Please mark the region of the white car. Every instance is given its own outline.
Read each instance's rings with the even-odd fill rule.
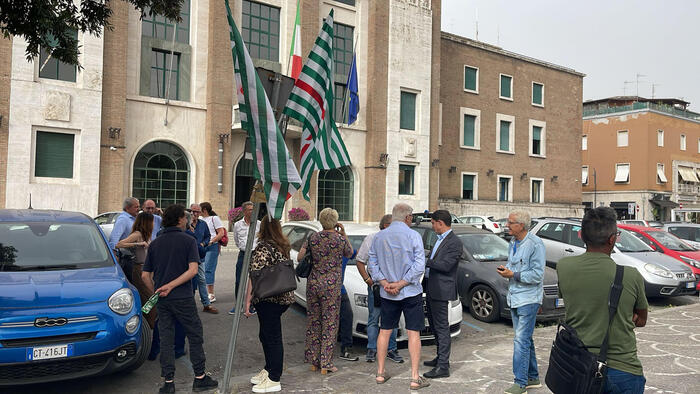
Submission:
[[[502,234],[504,231],[503,225],[502,227],[493,216],[470,215],[466,216],[458,217],[462,224],[463,223],[470,225],[474,227],[483,229],[488,230],[495,234]]]
[[[94,218],[95,221],[100,227],[104,233],[106,238],[109,239],[115,222],[117,218],[122,212],[118,211],[116,212],[111,212],[103,213]]]
[[[358,272],[354,259],[347,262],[344,283],[353,311],[353,336],[367,339],[368,305],[368,299],[367,286]],[[307,237],[313,232],[322,231],[322,225],[316,221],[292,221],[286,223],[282,226],[283,232],[288,238],[291,245],[291,257],[297,266],[297,254],[306,241]],[[368,235],[379,230],[376,226],[365,225],[353,223],[343,223],[347,234],[354,249],[358,250],[364,238]],[[449,323],[451,336],[457,336],[461,333],[462,307],[460,300],[450,301]],[[301,278],[295,291],[295,296],[297,303],[306,308],[306,278]],[[398,325],[397,341],[403,341],[408,339],[403,315]],[[421,339],[430,339],[434,338],[426,317],[426,329],[421,332]]]

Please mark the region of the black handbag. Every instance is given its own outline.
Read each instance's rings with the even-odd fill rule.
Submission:
[[[133,284],[133,277],[132,279],[133,268],[135,260],[135,256],[133,252],[130,248],[118,248],[117,251],[118,262],[128,281]]]
[[[250,271],[250,276],[252,284],[252,292],[254,300],[260,300],[282,294],[296,289],[295,273],[292,259],[283,259],[276,264],[266,266],[259,270]],[[273,259],[275,255],[275,250],[266,243],[263,244],[270,252]]]
[[[312,255],[309,243],[310,235],[307,239],[305,250],[306,248],[306,253],[303,259],[299,261],[295,270],[297,278],[308,278],[310,274],[312,266],[313,260]]]
[[[557,334],[550,353],[549,365],[545,379],[546,386],[554,393],[589,394],[603,393],[607,372],[607,354],[610,328],[617,308],[622,290],[622,281],[625,267],[617,265],[615,279],[611,287],[608,304],[609,310],[609,325],[598,355],[588,351],[588,347],[580,340],[574,328],[564,323],[560,323],[557,329]]]

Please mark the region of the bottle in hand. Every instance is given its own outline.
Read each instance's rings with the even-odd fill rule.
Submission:
[[[154,293],[141,308],[142,313],[147,314],[150,312],[157,302],[159,298],[159,293]]]

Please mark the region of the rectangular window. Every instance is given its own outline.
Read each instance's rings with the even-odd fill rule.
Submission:
[[[462,173],[462,199],[471,200],[478,200],[477,189],[477,174],[473,173]]]
[[[418,94],[404,91],[401,91],[400,102],[400,128],[406,130],[415,130],[416,116],[416,98]]]
[[[537,126],[533,126],[532,131],[532,152],[530,152],[534,155],[541,155],[541,147],[542,127]]]
[[[163,16],[157,15],[148,15],[151,9],[147,8],[144,10],[145,14],[142,19],[142,36],[152,37],[168,41],[172,41],[173,37],[173,32],[177,29],[175,40],[178,42],[188,44],[189,40],[190,8],[190,0],[184,0],[181,10],[180,16],[182,17],[182,21],[176,24]]]
[[[667,179],[665,175],[665,168],[664,164],[660,163],[657,163],[657,183],[667,183]]]
[[[465,148],[480,149],[480,110],[462,107],[460,110],[461,117],[460,122],[461,122],[460,133],[460,147]]]
[[[541,121],[534,120],[530,119],[529,122],[529,134],[530,140],[529,147],[530,151],[528,155],[538,157],[546,157],[546,123]]]
[[[333,1],[337,1],[337,2],[353,6],[355,6],[355,4],[356,0],[335,0]]]
[[[243,0],[242,5],[242,36],[249,49],[250,55],[253,59],[260,59],[278,62],[279,58],[280,24],[280,9],[268,5],[247,0]]]
[[[662,130],[658,130],[657,133],[657,146],[662,147],[664,146],[664,131]]]
[[[686,135],[682,134],[680,136],[680,149],[684,151],[686,150]]]
[[[582,150],[587,150],[587,135],[583,135],[582,138]]]
[[[496,151],[500,153],[507,153],[514,154],[514,129],[515,117],[513,116],[500,114],[496,113]]]
[[[535,203],[543,203],[543,187],[544,183],[543,179],[531,178],[531,182],[530,186],[531,190],[531,198],[530,202]]]
[[[589,172],[589,167],[587,166],[582,166],[582,185],[586,185],[588,184]]]
[[[510,141],[509,136],[511,123],[506,121],[500,121],[500,138],[499,149],[503,151],[510,151]]]
[[[414,180],[415,166],[411,165],[399,164],[399,195],[414,195]]]
[[[465,65],[464,68],[464,89],[465,91],[478,94],[478,78],[479,68]]]
[[[626,130],[619,130],[621,131],[617,131],[617,147],[626,147],[629,145],[628,136],[628,131]]]
[[[630,166],[627,162],[622,164],[616,164],[615,178],[614,182],[619,183],[628,183],[630,178]]]
[[[150,97],[166,98],[166,92],[169,99],[179,100],[179,85],[180,63],[180,54],[176,53],[173,55],[171,51],[165,51],[156,49],[152,49],[151,56]]]
[[[77,67],[57,60],[57,59],[50,55],[50,51],[42,47],[40,51],[39,62],[39,77],[42,78],[58,80],[70,82],[76,82]],[[58,41],[54,37],[50,35],[48,39],[52,48],[58,45]],[[76,41],[78,37],[77,30],[71,30],[70,34]]]
[[[334,57],[335,89],[334,93],[335,99],[334,114],[334,121],[342,123],[347,123],[348,113],[347,103],[348,99],[347,84],[348,75],[351,67],[353,55],[353,50],[354,28],[343,24],[334,23]]]
[[[544,95],[544,85],[539,83],[533,82],[532,85],[532,104],[536,106],[544,106],[544,101],[543,103]]]
[[[333,118],[335,122],[342,123],[347,123],[348,113],[348,105],[346,102],[347,98],[346,97],[346,85],[343,83],[334,83],[334,109]]]
[[[500,98],[510,100],[512,101],[512,92],[513,80],[511,76],[504,74],[500,74]]]
[[[36,136],[35,162],[34,175],[36,177],[67,178],[73,178],[74,147],[75,139],[75,134],[37,131]]]
[[[511,185],[512,177],[504,176],[498,176],[498,201],[511,201]]]

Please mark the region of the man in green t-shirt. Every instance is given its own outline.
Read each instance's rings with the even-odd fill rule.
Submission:
[[[615,277],[616,265],[610,256],[619,233],[617,228],[615,211],[607,207],[599,207],[589,211],[583,218],[581,236],[587,247],[586,253],[578,256],[562,258],[557,265],[560,292],[563,296],[566,307],[566,323],[575,329],[579,337],[591,352],[598,353],[608,328],[609,320],[608,301],[610,289]],[[643,278],[634,267],[624,267],[623,288],[616,313],[610,328],[608,354],[607,360],[608,368],[605,393],[643,393],[645,380],[641,363],[637,355],[634,327],[642,327],[646,324],[648,304],[646,298]]]

